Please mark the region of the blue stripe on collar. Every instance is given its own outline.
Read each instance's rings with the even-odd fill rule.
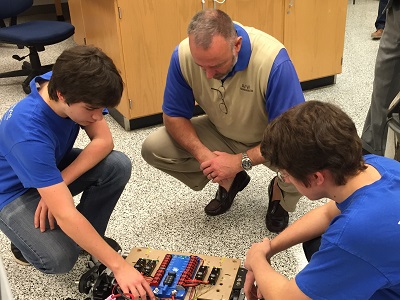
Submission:
[[[248,65],[250,60],[251,54],[251,45],[249,36],[245,29],[237,24],[234,24],[236,30],[238,35],[242,37],[242,45],[240,51],[239,50],[238,60],[233,70],[235,72],[241,71],[247,68]]]

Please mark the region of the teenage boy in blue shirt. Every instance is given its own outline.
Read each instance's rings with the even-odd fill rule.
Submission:
[[[56,274],[68,272],[74,265],[82,248],[98,259],[113,272],[118,283],[123,291],[146,300],[146,294],[154,300],[154,295],[144,277],[123,259],[103,238],[111,214],[131,175],[131,162],[125,154],[113,150],[114,144],[108,125],[103,116],[106,107],[115,107],[120,101],[123,89],[122,79],[111,59],[95,47],[78,46],[64,51],[56,61],[53,71],[37,77],[30,83],[32,93],[11,107],[1,119],[0,128],[0,228],[11,241],[14,254],[22,254],[19,258],[45,273]],[[81,128],[85,131],[90,140],[84,149],[72,148]],[[73,196],[82,193],[79,203],[75,208]]]
[[[310,101],[293,108],[284,113],[267,126],[261,145],[261,152],[278,170],[278,176],[287,182],[291,182],[299,191],[311,200],[327,198],[332,200],[304,215],[272,240],[266,239],[262,242],[254,244],[247,253],[245,266],[249,271],[246,278],[245,291],[247,299],[252,300],[260,298],[270,299],[400,299],[400,164],[395,160],[373,155],[362,156],[362,144],[354,124],[346,114],[334,105],[315,101]],[[296,244],[304,242],[306,253],[310,252],[308,248],[320,239],[320,245],[314,251],[308,265],[290,281],[272,268],[269,262],[273,255]],[[253,283],[257,283],[258,291]]]

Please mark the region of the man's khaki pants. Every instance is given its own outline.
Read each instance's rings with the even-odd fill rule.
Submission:
[[[142,155],[146,162],[181,181],[193,190],[197,191],[202,190],[209,181],[200,169],[199,162],[188,152],[175,142],[164,127],[158,129],[147,137],[142,146]],[[244,144],[230,139],[220,134],[209,120],[207,116],[200,116],[192,119],[191,121],[199,138],[206,147],[212,151],[218,151],[233,154],[241,153],[258,145],[260,143],[248,144]],[[279,180],[278,185],[283,192],[284,197],[280,203],[286,211],[293,212],[301,195],[292,184],[285,183]],[[268,162],[263,164],[270,167]],[[267,186],[265,190],[267,194]]]

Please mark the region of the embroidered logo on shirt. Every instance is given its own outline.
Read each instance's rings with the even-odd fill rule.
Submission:
[[[240,90],[247,92],[253,92],[253,89],[251,89],[250,85],[246,84],[243,84],[243,82],[240,88]]]
[[[4,121],[5,119],[6,121],[10,119],[13,113],[13,111],[15,107],[15,106],[19,103],[15,104],[11,107],[9,109],[6,113],[4,117]]]

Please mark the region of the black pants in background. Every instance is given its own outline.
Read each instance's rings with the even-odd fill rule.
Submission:
[[[318,251],[321,243],[321,237],[318,237],[303,243],[303,249],[305,254],[308,261],[310,261],[312,255],[317,251]]]

